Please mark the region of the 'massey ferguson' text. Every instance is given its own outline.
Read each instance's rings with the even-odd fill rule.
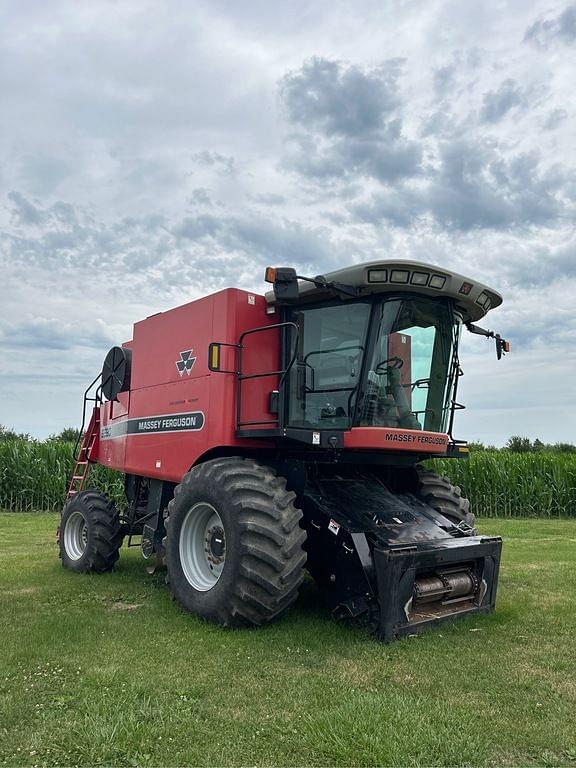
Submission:
[[[405,432],[401,433],[386,432],[384,436],[384,441],[387,442],[412,443],[419,444],[433,444],[448,445],[448,435],[430,435],[418,433]]]

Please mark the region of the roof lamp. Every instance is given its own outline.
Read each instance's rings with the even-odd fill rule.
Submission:
[[[411,284],[421,286],[426,286],[430,277],[428,273],[418,272],[413,272],[410,282]]]
[[[483,309],[489,309],[491,304],[491,302],[489,296],[483,291],[478,297],[475,302],[480,305]]]
[[[432,275],[429,283],[429,287],[439,290],[443,289],[446,282],[446,277],[438,275]]]
[[[390,282],[397,283],[401,283],[403,284],[408,283],[410,274],[409,270],[392,270],[390,280]]]
[[[459,290],[459,293],[464,295],[468,295],[473,287],[473,284],[468,282],[463,282]]]
[[[374,283],[377,282],[386,282],[388,278],[388,271],[385,269],[372,269],[368,271],[368,282]]]

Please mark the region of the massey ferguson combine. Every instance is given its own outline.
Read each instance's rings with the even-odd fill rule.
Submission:
[[[108,352],[102,371],[85,394],[95,404],[79,452],[58,531],[63,566],[82,573],[111,571],[125,537],[154,565],[165,564],[171,592],[184,609],[226,626],[264,625],[282,615],[295,601],[307,568],[335,616],[364,626],[385,642],[447,619],[494,609],[502,539],[476,535],[473,515],[459,488],[420,464],[430,457],[461,458],[467,454],[466,444],[452,437],[460,367],[457,349],[462,328],[495,339],[498,357],[509,350],[506,340],[474,324],[503,301],[498,293],[475,280],[427,264],[385,261],[358,265],[314,278],[299,277],[292,268],[267,269],[266,278],[274,290],[265,296],[231,288],[135,323],[132,339]],[[90,467],[95,462],[125,474],[126,505],[120,510],[102,493],[84,488]]]

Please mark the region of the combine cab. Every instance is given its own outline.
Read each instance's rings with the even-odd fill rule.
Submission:
[[[136,323],[132,340],[109,351],[96,387],[90,424],[84,436],[58,533],[62,565],[77,571],[106,571],[114,567],[124,536],[150,561],[150,570],[165,564],[172,593],[185,609],[227,626],[263,625],[283,614],[296,599],[306,569],[312,574],[335,617],[364,626],[385,642],[446,619],[494,609],[501,549],[501,538],[477,535],[468,502],[448,480],[423,467],[423,459],[467,456],[466,444],[452,438],[459,376],[458,345],[462,328],[495,339],[498,357],[509,350],[506,340],[474,324],[503,300],[497,293],[474,280],[424,264],[403,261],[367,263],[315,278],[300,277],[291,269],[267,269],[266,278],[274,287],[266,297],[231,288]],[[104,495],[84,487],[94,461],[125,474],[126,505],[119,512]]]

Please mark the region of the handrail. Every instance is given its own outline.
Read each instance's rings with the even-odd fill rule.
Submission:
[[[277,323],[267,326],[263,326],[247,330],[242,333],[239,338],[238,349],[238,368],[237,375],[238,385],[237,408],[236,421],[238,430],[243,426],[259,424],[275,424],[279,422],[279,417],[272,421],[250,422],[242,422],[241,417],[242,395],[242,381],[273,376],[280,376],[280,380],[278,386],[278,390],[281,391],[287,376],[295,363],[297,356],[299,337],[299,327],[294,321],[285,321],[287,322]],[[242,352],[244,348],[243,342],[246,336],[260,332],[283,328],[291,327],[295,330],[296,334],[293,353],[288,365],[285,369],[276,371],[265,372],[253,374],[242,374]]]
[[[100,372],[87,388],[84,393],[83,400],[83,411],[82,422],[74,448],[73,455],[76,459],[76,454],[85,429],[86,415],[86,406],[89,401],[99,404],[101,401],[102,395],[101,390],[101,386],[97,387],[94,398],[89,398],[89,393],[92,388],[101,377],[101,373]]]

